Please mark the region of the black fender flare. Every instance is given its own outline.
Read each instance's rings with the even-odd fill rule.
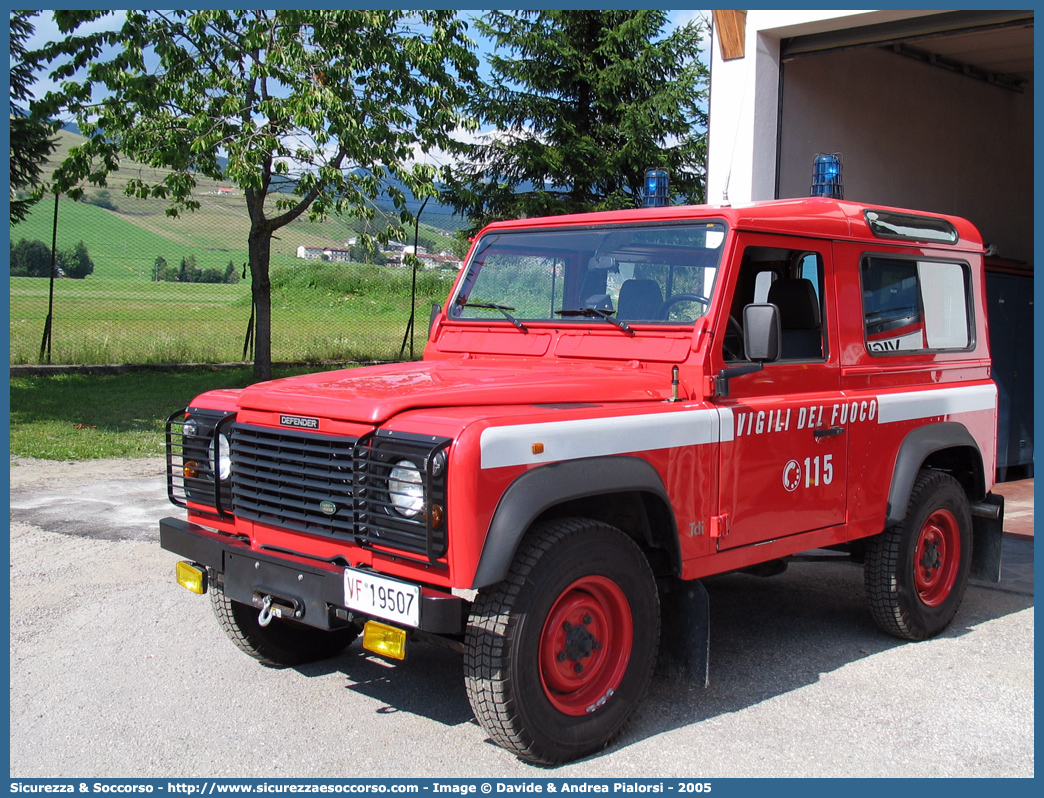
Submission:
[[[886,526],[891,526],[903,520],[917,475],[923,464],[930,455],[941,450],[962,447],[973,449],[978,459],[980,481],[983,475],[982,456],[978,444],[965,426],[958,422],[939,422],[915,429],[907,435],[900,447],[893,472],[887,505]],[[970,501],[981,497],[969,496]]]
[[[527,471],[512,482],[500,498],[488,530],[471,588],[477,589],[502,581],[506,576],[520,541],[534,520],[549,508],[566,501],[600,495],[631,491],[649,492],[658,496],[669,509],[670,502],[663,482],[655,468],[645,460],[632,456],[610,456],[561,461]],[[671,556],[680,562],[680,550],[674,517],[671,512],[671,539],[676,550]]]

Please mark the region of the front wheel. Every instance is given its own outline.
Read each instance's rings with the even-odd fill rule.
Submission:
[[[259,611],[254,607],[228,598],[219,587],[213,585],[210,590],[212,606],[220,626],[239,649],[264,664],[275,667],[295,666],[336,656],[358,636],[359,630],[354,627],[328,631],[284,619],[274,618],[268,626],[261,626],[258,619]]]
[[[471,610],[465,644],[465,680],[475,717],[494,741],[529,763],[551,765],[573,760],[604,748],[632,717],[653,673],[659,636],[659,606],[654,577],[641,550],[629,537],[614,527],[586,519],[559,519],[534,528],[522,543],[505,581],[480,592]]]
[[[865,561],[865,582],[871,613],[875,621],[885,632],[902,639],[919,640],[935,636],[945,629],[954,617],[963,597],[970,569],[972,547],[970,510],[963,488],[951,475],[923,468],[915,482],[905,519],[869,541]]]

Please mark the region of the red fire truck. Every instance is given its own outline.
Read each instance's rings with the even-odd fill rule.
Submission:
[[[647,688],[661,642],[661,614],[672,618],[664,647],[683,639],[689,670],[699,680],[706,666],[706,596],[699,579],[735,570],[776,573],[795,555],[820,548],[842,553],[864,566],[869,613],[886,633],[912,641],[937,635],[953,620],[970,575],[999,579],[1002,499],[992,494],[998,409],[988,346],[981,237],[964,219],[822,198],[760,202],[743,207],[679,206],[502,222],[478,233],[444,308],[434,307],[423,361],[314,374],[203,394],[168,420],[168,494],[187,516],[160,521],[162,547],[180,555],[178,582],[209,595],[220,623],[239,648],[268,665],[291,665],[335,655],[361,635],[365,649],[401,659],[417,639],[442,642],[463,653],[468,695],[476,717],[492,739],[528,762],[556,764],[597,751],[623,730]]]

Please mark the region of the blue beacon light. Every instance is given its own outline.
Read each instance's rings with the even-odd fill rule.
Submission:
[[[843,191],[841,173],[841,153],[820,153],[815,156],[813,163],[813,178],[810,195],[812,196],[827,197],[837,199],[843,199]]]
[[[645,182],[644,207],[664,207],[669,205],[668,180],[668,175],[666,171],[658,169],[648,169],[645,175]]]

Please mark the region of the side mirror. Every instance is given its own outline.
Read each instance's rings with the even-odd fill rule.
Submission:
[[[744,343],[746,359],[756,362],[774,361],[779,359],[781,352],[781,326],[779,310],[776,305],[769,303],[747,304],[743,311]]]
[[[441,312],[442,309],[440,303],[433,303],[431,308],[429,320],[428,337],[431,341],[431,336],[435,323],[436,319]]]

